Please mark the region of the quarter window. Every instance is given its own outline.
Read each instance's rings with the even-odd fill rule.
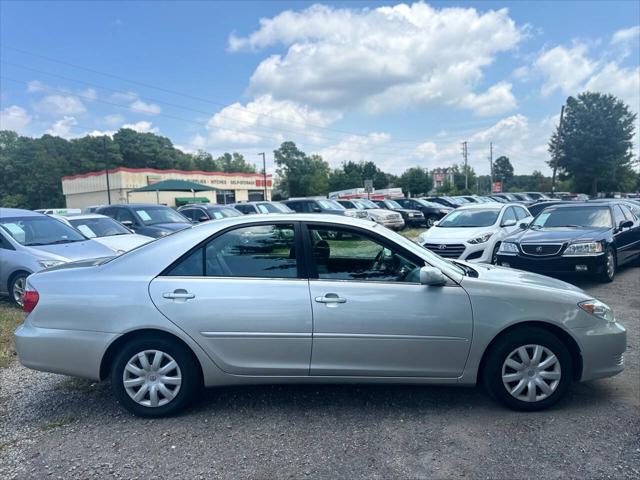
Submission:
[[[365,281],[406,282],[418,283],[420,266],[398,250],[390,248],[386,245],[367,235],[358,232],[337,227],[311,226],[309,231],[312,248],[312,262],[319,279]]]
[[[287,278],[294,278],[298,276],[295,246],[294,226],[290,224],[279,224],[275,225],[257,225],[239,228],[224,233],[191,253],[171,268],[165,275],[172,276],[201,276],[234,277]]]
[[[626,219],[622,210],[619,205],[615,205],[613,206],[614,218],[614,227],[619,227],[622,222],[626,221]]]

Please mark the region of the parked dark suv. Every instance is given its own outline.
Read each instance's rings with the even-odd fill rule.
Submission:
[[[403,198],[394,200],[404,208],[417,210],[423,213],[426,225],[428,228],[432,227],[434,223],[442,218],[454,209],[445,206],[420,199],[410,198]]]
[[[211,204],[205,203],[207,204],[191,204],[185,205],[177,209],[177,211],[195,223],[212,220],[216,220],[229,217],[241,216],[243,214],[231,206]]]
[[[334,214],[364,219],[368,218],[367,210],[347,209],[338,203],[332,200],[323,198],[316,199],[314,198],[297,198],[281,202],[291,209],[298,213],[313,213]]]
[[[180,230],[190,227],[192,224],[185,216],[166,206],[153,204],[122,204],[100,207],[95,212],[113,218],[140,235],[144,235],[155,238],[159,238],[174,232]]]
[[[502,243],[498,252],[498,264],[505,266],[546,274],[583,273],[596,275],[601,281],[608,282],[613,280],[618,266],[640,258],[640,220],[627,205],[621,202],[566,202],[568,203],[548,207],[536,216],[526,228],[505,238]]]
[[[404,208],[393,199],[385,199],[383,200],[378,200],[374,201],[380,208],[394,211],[401,214],[406,226],[411,227],[420,227],[426,225],[425,215],[420,210]]]
[[[291,209],[285,205],[279,202],[259,201],[252,202],[236,203],[231,205],[237,210],[244,214],[251,214],[290,213],[294,213]]]

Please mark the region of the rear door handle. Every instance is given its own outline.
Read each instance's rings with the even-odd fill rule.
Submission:
[[[187,292],[186,290],[182,289],[178,289],[173,292],[168,292],[163,294],[163,298],[167,299],[178,300],[182,300],[186,301],[186,300],[195,298],[195,294]]]
[[[337,294],[333,293],[329,293],[322,296],[315,297],[315,301],[319,303],[330,304],[342,304],[347,302],[346,298],[339,297]]]

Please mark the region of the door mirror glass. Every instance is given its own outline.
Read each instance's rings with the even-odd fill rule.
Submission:
[[[530,223],[529,221],[524,221],[526,222],[521,222],[519,225],[520,229],[527,229],[529,227]]]
[[[633,227],[633,222],[629,220],[625,220],[625,221],[620,222],[620,228],[623,229],[629,228]]]
[[[198,218],[198,222],[204,222],[209,220],[209,218],[207,216],[203,215]]]
[[[312,210],[313,212],[318,213],[322,211],[320,207],[319,207],[316,206],[312,208]]]
[[[124,220],[120,222],[123,225],[128,228],[132,228],[134,224],[133,225],[133,221],[129,220]]]
[[[516,225],[517,223],[518,222],[514,219],[508,219],[504,221],[503,220],[502,227],[511,227]]]
[[[422,285],[435,286],[440,286],[446,284],[446,278],[440,269],[433,267],[429,266],[425,266],[420,269],[420,282]]]

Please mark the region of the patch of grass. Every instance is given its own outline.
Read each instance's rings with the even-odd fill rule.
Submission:
[[[48,422],[41,427],[41,431],[49,431],[61,427],[68,425],[76,421],[76,418],[72,416],[65,416],[58,419]]]
[[[0,368],[5,367],[11,363],[15,358],[15,349],[13,339],[13,334],[18,325],[24,320],[24,313],[19,309],[10,304],[6,299],[0,299]]]
[[[425,231],[427,229],[421,228],[406,228],[398,233],[409,239],[413,241],[415,241],[421,233]]]

